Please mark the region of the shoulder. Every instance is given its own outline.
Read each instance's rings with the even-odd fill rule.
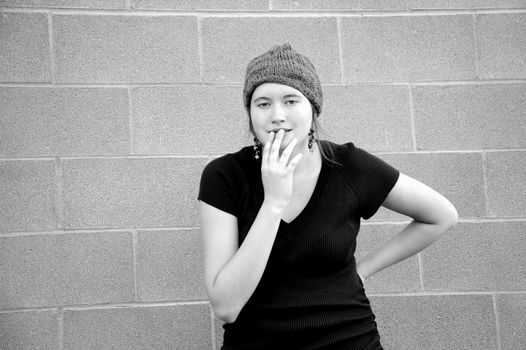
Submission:
[[[354,192],[360,203],[360,214],[364,219],[368,219],[376,212],[398,180],[399,176],[399,171],[385,161],[361,148],[357,147],[351,142],[339,145],[333,144],[333,148],[336,161],[341,165],[337,166],[337,170]]]
[[[349,142],[341,144],[338,144],[330,141],[322,140],[324,147],[330,149],[334,157],[334,161],[340,165],[345,168],[355,168],[365,162],[372,157],[377,158],[367,151],[361,148],[356,146],[353,142]]]
[[[238,151],[234,153],[229,153],[214,159],[209,162],[205,167],[203,171],[203,176],[217,174],[225,174],[232,175],[237,172],[242,171],[254,165],[255,160],[251,158],[252,152],[251,147],[247,146]]]
[[[205,167],[201,176],[198,199],[214,207],[236,216],[239,213],[238,208],[238,202],[241,194],[248,186],[252,180],[251,172],[254,172],[256,162],[252,157],[252,152],[250,147],[246,147],[235,153],[230,153],[210,161]]]
[[[322,141],[327,145],[332,148],[335,162],[339,164],[335,166],[336,170],[341,173],[350,184],[355,187],[360,187],[365,184],[381,181],[395,182],[399,175],[399,171],[382,159],[363,149],[350,142],[342,144],[337,144],[327,141]]]

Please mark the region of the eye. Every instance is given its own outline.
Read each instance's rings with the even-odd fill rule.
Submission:
[[[289,105],[294,105],[298,103],[299,103],[299,101],[291,99],[292,100],[286,100],[285,103]]]
[[[262,108],[266,108],[270,106],[271,105],[267,102],[263,102],[256,104],[257,107]]]

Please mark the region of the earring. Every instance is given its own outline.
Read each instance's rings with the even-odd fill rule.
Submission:
[[[259,160],[261,153],[261,147],[262,145],[260,141],[255,137],[254,138],[254,143],[253,147],[254,157],[255,160]]]
[[[314,151],[314,145],[315,139],[314,134],[314,130],[311,126],[311,128],[308,134],[308,149],[310,153],[313,153]]]

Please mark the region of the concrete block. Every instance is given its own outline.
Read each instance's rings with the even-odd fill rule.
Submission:
[[[0,66],[0,82],[51,82],[51,65],[48,30],[48,16],[43,13],[16,13],[2,12],[0,18]]]
[[[526,39],[526,13],[516,13],[512,14],[502,14],[480,15],[476,15],[476,29],[478,45],[481,77],[485,79],[522,79],[526,78]]]
[[[461,218],[478,217],[486,217],[483,168],[481,155],[477,153],[415,153],[413,154],[377,154],[384,160],[405,174],[412,177],[437,191],[447,198],[456,208]],[[382,207],[372,219],[374,221],[407,220],[411,219],[386,209]]]
[[[199,231],[195,230],[188,230],[178,231],[148,231],[139,233],[137,249],[137,280],[139,300],[144,301],[162,301],[207,299],[204,283],[204,273],[202,247]]]
[[[199,73],[198,36],[197,18],[188,16],[182,17],[162,16],[78,15],[53,15],[53,34],[57,82],[64,83],[155,83],[198,82],[200,78]]]
[[[75,8],[82,9],[86,8],[93,9],[126,9],[126,0],[73,0],[75,1],[69,0],[3,0],[1,4],[2,6],[11,7],[16,7],[61,8]]]
[[[68,228],[95,227],[123,227],[196,226],[198,222],[197,198],[200,176],[207,160],[203,158],[157,158],[126,158],[124,159],[78,159],[64,160],[63,185],[64,226]]]
[[[2,289],[0,296],[0,307],[5,308],[34,307],[76,304],[102,303],[132,301],[134,296],[131,234],[113,232],[111,233],[79,233],[38,235],[0,238],[0,282]]]
[[[497,349],[495,319],[491,295],[432,295],[430,296],[411,296],[371,297],[371,304],[376,315],[382,343],[384,349],[429,350],[471,349],[490,350]]]
[[[0,155],[15,156],[43,156],[128,154],[130,149],[129,132],[129,111],[127,90],[118,88],[55,88],[33,87],[0,87],[0,98],[3,102],[3,113],[0,123]]]
[[[64,316],[64,350],[91,349],[111,349],[115,350],[142,349],[174,349],[199,350],[212,349],[210,312],[207,304],[191,304],[172,306],[134,307],[86,310],[66,310]]]
[[[341,34],[343,62],[343,80],[347,82],[377,81],[394,82],[442,80],[463,80],[476,78],[475,61],[475,47],[474,43],[472,17],[468,15],[439,15],[435,16],[365,17],[350,17],[341,19]]]
[[[290,42],[294,49],[310,58],[316,68],[322,82],[340,82],[340,71],[337,26],[336,19],[328,17],[288,17],[284,18],[274,17],[252,17],[248,18],[234,17],[223,18],[219,17],[212,17],[201,20],[201,32],[203,40],[204,82],[243,82],[246,68],[251,59],[269,50],[275,45]]]
[[[349,1],[335,0],[318,1],[314,0],[272,0],[272,10],[282,10],[305,11],[371,11],[369,10],[378,11],[401,10],[407,8],[406,2],[409,0],[400,0],[384,2],[380,2],[372,0],[353,0]]]
[[[0,161],[0,231],[18,231],[51,230],[58,227],[57,216],[55,186],[55,162],[48,160],[19,161],[15,160]]]
[[[526,257],[524,253],[526,222],[510,222],[461,223],[427,249],[422,252],[424,286],[425,290],[524,290],[526,286]]]
[[[206,154],[217,155],[237,151],[242,147],[252,143],[249,130],[249,120],[243,104],[242,93],[242,87],[196,86],[186,86],[173,87],[137,88],[132,90],[132,98],[134,107],[133,116],[133,153],[157,154],[162,153],[181,154]]]
[[[501,347],[502,350],[512,350],[526,348],[526,293],[521,293],[519,294],[498,294],[496,298],[497,304],[498,320],[499,324]]]
[[[526,84],[497,84],[471,85],[451,86],[418,86],[413,88],[416,137],[417,149],[444,150],[489,149],[526,148],[526,119],[524,115],[526,111]]]
[[[404,151],[413,150],[413,144],[411,132],[411,127],[409,99],[409,91],[406,86],[356,85],[351,86],[324,86],[324,106],[320,121],[321,127],[325,132],[326,138],[337,143],[343,143],[351,141],[370,151]]]
[[[56,311],[36,311],[32,312],[0,313],[0,348],[4,350],[31,350],[35,349],[50,350],[58,349],[59,345],[57,341],[58,325],[57,315]]]
[[[486,175],[488,206],[489,216],[496,217],[526,217],[526,152],[492,152],[486,154]]]
[[[179,10],[209,10],[232,11],[255,10],[268,10],[268,0],[250,0],[246,1],[238,0],[225,0],[217,1],[195,0],[176,1],[178,2],[167,0],[131,0],[131,7],[134,9],[158,9],[162,10],[166,9]]]
[[[418,258],[414,256],[377,273],[366,280],[364,284],[367,292],[410,291],[421,290]],[[361,228],[357,238],[357,247],[355,255],[357,262],[380,247],[400,231],[406,225],[398,225],[364,224]]]

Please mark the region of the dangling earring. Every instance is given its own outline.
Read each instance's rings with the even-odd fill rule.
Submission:
[[[261,147],[262,145],[260,141],[255,137],[254,138],[254,143],[253,147],[254,157],[255,160],[259,160],[259,159],[261,155]]]
[[[315,139],[314,134],[314,130],[311,126],[311,128],[308,134],[308,149],[310,153],[313,153],[314,151],[314,145]]]

